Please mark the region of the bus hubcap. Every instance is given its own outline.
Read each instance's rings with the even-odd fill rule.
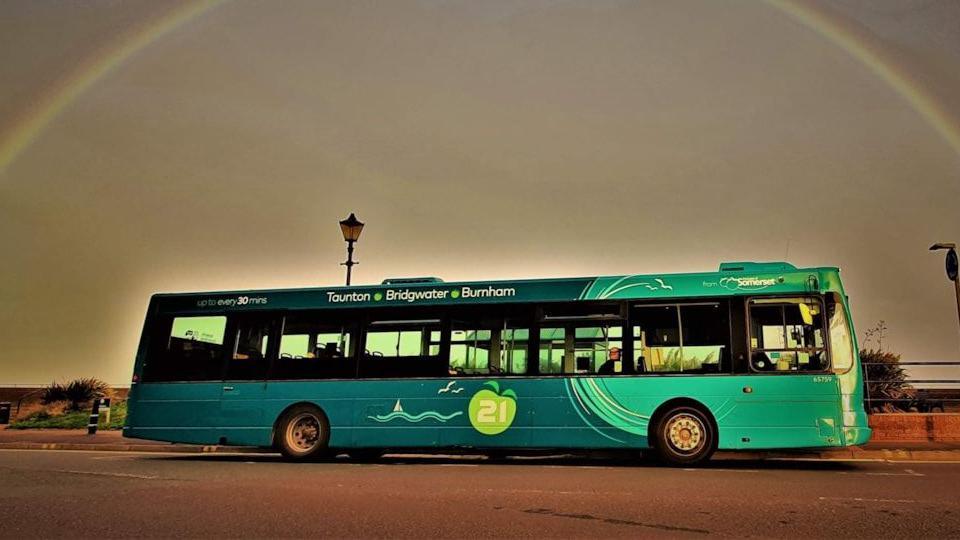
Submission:
[[[295,418],[289,425],[287,432],[287,440],[290,445],[300,451],[307,451],[313,449],[317,444],[320,438],[321,429],[318,419],[313,414],[304,413]]]
[[[689,452],[693,451],[699,447],[703,441],[704,437],[704,428],[699,419],[693,416],[685,414],[681,414],[674,417],[670,420],[667,426],[668,439],[672,446],[678,450],[685,452]]]

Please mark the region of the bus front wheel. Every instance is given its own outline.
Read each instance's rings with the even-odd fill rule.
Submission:
[[[705,412],[695,406],[682,405],[671,408],[660,417],[656,430],[656,450],[661,460],[671,465],[690,465],[703,462],[709,459],[716,447],[717,435],[712,423]]]
[[[276,435],[278,449],[285,458],[292,460],[303,460],[322,456],[327,450],[330,435],[329,422],[321,410],[313,406],[304,404],[295,406],[285,412],[278,423]]]

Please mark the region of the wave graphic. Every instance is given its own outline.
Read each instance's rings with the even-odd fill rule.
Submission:
[[[608,425],[622,431],[643,437],[647,436],[649,417],[635,413],[625,407],[614,397],[608,394],[608,389],[600,387],[594,379],[588,379],[572,378],[567,380],[568,395],[574,408],[579,413],[578,405],[590,416],[595,416]],[[590,419],[582,415],[580,416],[588,425],[596,430]],[[600,434],[608,438],[612,438],[603,433]]]
[[[449,415],[444,415],[435,411],[426,411],[415,415],[411,415],[403,411],[394,411],[385,415],[367,416],[367,418],[380,423],[386,423],[398,419],[413,423],[418,423],[425,420],[435,420],[442,423],[445,423],[453,418],[463,414],[462,411],[457,411]]]

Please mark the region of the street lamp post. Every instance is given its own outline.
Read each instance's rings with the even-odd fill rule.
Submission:
[[[958,259],[955,243],[937,243],[928,248],[932,251],[943,250],[947,251],[945,263],[947,276],[954,284],[955,289],[958,313],[958,319],[960,319],[960,276],[958,276]]]
[[[342,265],[346,266],[346,284],[348,287],[351,283],[351,274],[352,266],[359,263],[353,260],[354,243],[358,240],[365,223],[360,222],[352,212],[348,218],[339,222],[343,235],[344,239],[347,243],[347,260]]]

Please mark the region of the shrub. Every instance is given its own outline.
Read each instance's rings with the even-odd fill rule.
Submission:
[[[55,382],[43,390],[41,401],[46,405],[57,402],[69,402],[69,409],[73,411],[80,411],[84,405],[95,399],[105,396],[109,392],[109,387],[106,383],[95,378],[81,378],[71,381],[65,385]]]
[[[65,386],[57,382],[53,382],[44,389],[41,395],[41,400],[42,404],[47,405],[66,400]]]
[[[900,410],[909,410],[916,397],[916,390],[908,383],[904,369],[900,365],[901,355],[879,350],[867,349],[860,352],[867,388],[866,403],[867,410],[871,412],[894,412]]]

